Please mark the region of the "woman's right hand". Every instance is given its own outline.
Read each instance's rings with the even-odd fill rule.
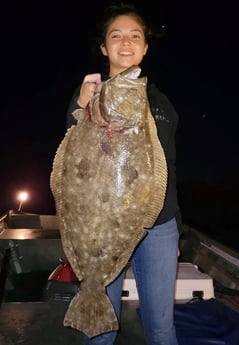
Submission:
[[[93,74],[90,74],[85,76],[82,83],[79,96],[77,100],[78,105],[83,108],[85,108],[94,94],[97,85],[101,83],[101,74],[97,73]]]

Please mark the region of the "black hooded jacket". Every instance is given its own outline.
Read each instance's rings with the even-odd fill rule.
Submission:
[[[176,217],[177,222],[181,219],[177,196],[176,179],[176,159],[175,136],[178,120],[178,115],[173,106],[166,96],[160,91],[154,83],[148,83],[147,90],[151,111],[156,123],[158,136],[164,151],[167,163],[168,171],[168,181],[165,202],[164,206],[155,223],[155,225],[164,223]],[[67,128],[68,128],[77,123],[72,114],[78,107],[77,100],[80,90],[80,85],[74,93],[67,111]],[[103,80],[107,80],[107,77],[103,76]]]

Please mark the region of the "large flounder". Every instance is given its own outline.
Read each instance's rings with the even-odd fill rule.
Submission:
[[[67,132],[57,151],[54,159],[50,182],[60,223],[60,229],[63,248],[71,266],[81,282],[80,289],[71,302],[64,319],[64,325],[74,328],[83,332],[90,338],[102,333],[118,329],[118,322],[113,307],[106,294],[105,287],[115,279],[126,265],[135,247],[146,234],[145,228],[152,227],[163,206],[167,181],[167,168],[164,153],[157,136],[157,130],[149,107],[146,90],[147,78],[137,78],[141,70],[137,65],[101,84],[101,89],[96,92],[86,110],[77,110],[74,114],[78,121],[77,125],[71,127]]]

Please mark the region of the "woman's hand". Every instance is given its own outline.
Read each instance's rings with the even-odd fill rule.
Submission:
[[[93,74],[86,75],[81,86],[80,93],[77,102],[80,107],[85,108],[90,100],[94,94],[97,85],[101,83],[101,74],[97,73]]]

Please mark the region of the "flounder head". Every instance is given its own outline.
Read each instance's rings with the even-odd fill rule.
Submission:
[[[141,71],[140,67],[136,66],[132,66],[132,67],[102,83],[99,99],[100,114],[112,129],[119,130],[125,128],[131,128],[137,126],[139,126],[142,121],[142,117],[146,112],[148,104],[146,90],[147,78],[145,77],[138,78]]]

